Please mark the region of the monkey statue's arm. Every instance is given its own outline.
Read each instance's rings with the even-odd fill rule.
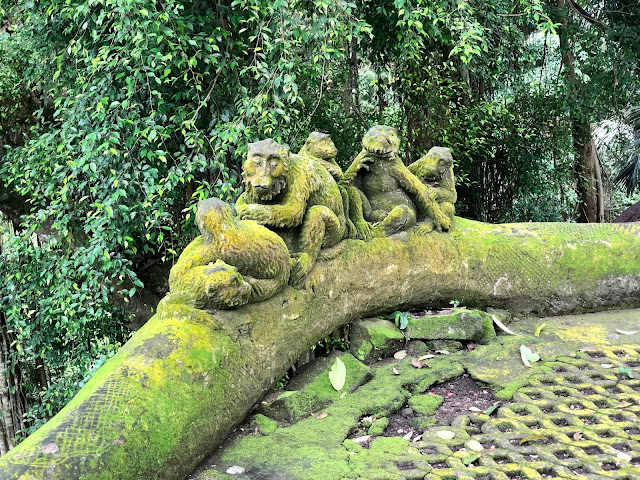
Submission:
[[[402,189],[410,195],[418,208],[419,217],[432,219],[438,231],[450,229],[451,221],[450,217],[443,213],[435,198],[435,194],[404,166],[398,158],[396,168],[393,169],[393,175]]]
[[[367,151],[363,149],[356,157],[343,175],[339,183],[341,185],[347,187],[351,185],[355,179],[357,175],[360,170],[369,170],[369,166],[366,164],[373,162],[374,160],[373,156],[369,155]]]
[[[319,164],[326,168],[336,181],[340,181],[343,176],[342,170],[338,164],[326,160],[320,159],[315,159]]]

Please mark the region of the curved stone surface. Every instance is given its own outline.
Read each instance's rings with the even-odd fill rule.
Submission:
[[[456,218],[454,231],[420,236],[408,233],[366,242],[350,240],[335,252],[335,258],[317,264],[300,291],[289,287],[269,300],[230,311],[206,312],[190,307],[187,295],[171,294],[162,301],[155,316],[111,359],[107,362],[64,409],[36,433],[0,459],[0,478],[75,479],[184,478],[205,455],[215,449],[261,396],[305,350],[339,326],[357,318],[410,307],[448,306],[452,299],[469,306],[495,306],[523,312],[551,313],[576,312],[640,305],[640,227],[626,224],[520,224],[492,225]]]

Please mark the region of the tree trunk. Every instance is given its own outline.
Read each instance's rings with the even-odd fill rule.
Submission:
[[[572,104],[570,117],[575,159],[574,164],[574,170],[576,177],[576,186],[578,198],[578,221],[591,223],[598,222],[604,222],[604,194],[602,182],[600,176],[600,165],[594,141],[592,137],[590,123],[584,112],[577,109],[575,105]],[[584,87],[576,72],[573,50],[568,35],[568,20],[565,0],[557,0],[560,24],[558,32],[562,57],[563,71],[569,85],[571,97],[578,100],[583,94]]]
[[[170,294],[159,304],[157,313],[106,363],[58,415],[0,459],[2,478],[93,479],[184,479],[203,458],[217,448],[248,411],[311,345],[354,319],[411,308],[447,307],[453,298],[470,307],[497,306],[518,312],[563,313],[640,305],[640,226],[625,224],[516,224],[492,225],[456,218],[452,233],[433,233],[425,237],[406,233],[365,242],[349,239],[332,251],[336,258],[318,263],[300,291],[289,287],[269,300],[232,310],[205,312],[189,306],[189,297],[179,292]]]

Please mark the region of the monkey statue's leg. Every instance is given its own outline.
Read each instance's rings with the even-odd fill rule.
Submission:
[[[364,209],[366,204],[370,211],[370,206],[365,197],[363,200],[363,195],[360,190],[353,186],[347,187],[349,210],[349,216],[356,230],[355,236],[349,237],[367,241],[368,241],[372,238],[371,227],[369,223],[364,218]]]
[[[436,228],[435,223],[433,219],[427,218],[416,227],[414,231],[417,235],[425,235],[431,232]],[[444,215],[448,216],[451,221],[451,226],[453,221],[455,213],[455,207],[452,203],[444,202],[439,205],[440,209]]]
[[[384,219],[372,229],[374,237],[384,237],[389,236],[399,231],[408,229],[412,227],[416,224],[416,215],[413,209],[405,204],[394,207]]]
[[[453,220],[453,218],[455,214],[455,207],[453,203],[448,202],[444,202],[440,204],[440,207],[443,213],[448,216]]]
[[[319,252],[322,246],[330,247],[338,243],[343,237],[344,233],[344,229],[335,213],[325,206],[315,205],[308,210],[303,221],[299,243],[300,247],[300,253],[296,254],[294,264],[291,271],[290,283],[295,286],[299,285],[307,274],[313,269]]]
[[[349,194],[346,188],[342,185],[338,185],[339,190],[342,198],[346,223],[346,238],[357,238],[357,232],[356,227],[353,222],[351,218],[350,211],[350,205]]]
[[[252,303],[261,301],[270,298],[281,289],[283,285],[283,281],[281,278],[267,279],[258,279],[245,275],[244,279],[251,287],[251,289],[249,301]]]

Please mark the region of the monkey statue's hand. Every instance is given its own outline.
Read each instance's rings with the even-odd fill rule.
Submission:
[[[271,209],[266,206],[258,204],[250,204],[244,211],[240,213],[240,218],[243,220],[252,220],[258,223],[263,225],[268,224],[271,219],[272,215]]]

